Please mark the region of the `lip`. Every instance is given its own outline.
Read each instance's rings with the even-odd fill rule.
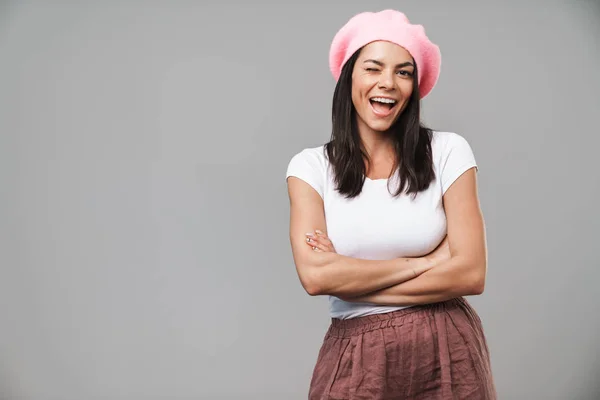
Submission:
[[[382,96],[374,95],[369,98],[369,100],[371,100],[375,98],[383,98],[396,101],[397,102],[399,101],[395,98],[387,96]]]
[[[393,114],[397,105],[398,105],[398,101],[396,100],[396,102],[393,107],[389,110],[384,112],[380,112],[374,109],[374,108],[369,98],[369,105],[372,111],[377,117],[384,118],[389,116]],[[384,98],[391,99],[395,100],[395,99],[389,97],[383,96],[373,96],[372,98],[378,97],[380,98]]]

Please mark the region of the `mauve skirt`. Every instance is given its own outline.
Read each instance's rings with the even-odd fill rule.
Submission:
[[[373,315],[344,320],[333,319],[320,349],[310,384],[309,400],[344,400],[453,399],[495,400],[496,393],[491,371],[489,353],[480,318],[463,297],[439,303],[411,307],[389,313]]]

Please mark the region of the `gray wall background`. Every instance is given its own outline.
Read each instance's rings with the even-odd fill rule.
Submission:
[[[336,31],[355,13],[396,7],[424,27],[443,52],[442,73],[438,86],[424,102],[425,121],[433,128],[458,132],[470,141],[480,166],[480,194],[487,225],[490,259],[486,293],[471,300],[483,319],[492,353],[494,371],[501,399],[600,399],[599,246],[598,112],[600,108],[600,4],[596,1],[348,1],[340,2],[146,1],[2,1],[0,12],[0,398],[29,400],[232,399],[303,399],[328,320],[326,299],[306,296],[296,277],[288,241],[288,203],[284,174],[290,157],[303,148],[321,144],[329,138],[330,105],[334,83],[327,66],[329,44]]]

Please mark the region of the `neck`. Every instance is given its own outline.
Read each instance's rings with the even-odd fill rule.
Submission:
[[[362,143],[368,155],[372,162],[377,162],[387,160],[393,160],[395,156],[393,143],[388,132],[376,131],[370,128],[360,121],[359,120],[358,127],[359,134]]]

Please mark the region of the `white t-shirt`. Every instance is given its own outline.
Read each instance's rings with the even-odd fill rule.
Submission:
[[[360,259],[381,260],[403,257],[421,257],[433,251],[446,235],[446,218],[441,197],[459,176],[472,167],[477,167],[471,147],[463,137],[455,133],[434,131],[432,139],[432,153],[436,177],[427,190],[419,193],[413,200],[412,195],[403,194],[395,199],[392,195],[397,187],[397,174],[392,178],[388,189],[388,179],[372,180],[366,177],[361,195],[349,200],[335,190],[333,175],[323,146],[305,149],[294,156],[289,163],[286,177],[294,176],[307,182],[323,199],[328,236],[339,254]],[[393,307],[364,303],[347,302],[329,295],[330,317],[344,319],[399,310],[406,307]]]

